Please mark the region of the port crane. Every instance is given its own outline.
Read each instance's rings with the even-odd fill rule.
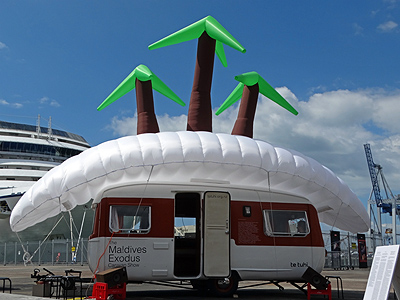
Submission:
[[[370,146],[370,144],[364,144],[364,148],[371,180],[372,186],[372,190],[368,202],[368,211],[370,219],[373,212],[372,206],[376,205],[377,209],[377,220],[375,220],[378,230],[378,234],[382,235],[382,228],[381,213],[389,213],[392,217],[392,228],[393,244],[397,244],[396,221],[396,216],[399,216],[400,212],[400,206],[397,202],[399,195],[395,197],[392,192],[389,186],[383,173],[383,169],[381,165],[374,163]],[[382,185],[385,193],[386,199],[381,196],[380,181]]]

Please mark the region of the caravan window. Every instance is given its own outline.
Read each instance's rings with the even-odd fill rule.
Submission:
[[[264,231],[266,235],[271,236],[306,236],[310,232],[306,211],[298,211],[276,210],[263,210],[264,222]]]
[[[140,233],[142,234],[150,232],[151,216],[151,206],[121,205],[114,205],[110,206],[109,227],[111,231],[125,234],[132,233]]]

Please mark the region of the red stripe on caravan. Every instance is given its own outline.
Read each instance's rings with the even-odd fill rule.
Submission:
[[[317,213],[314,207],[310,204],[282,203],[259,202],[237,201],[232,200],[231,205],[231,238],[235,241],[235,245],[273,246],[303,246],[324,247],[321,230]],[[109,228],[109,213],[111,205],[136,205],[151,206],[151,229],[149,233],[145,234],[117,234],[114,236],[127,237],[144,237],[149,238],[153,237],[170,238],[174,238],[174,199],[162,199],[148,198],[144,199],[132,198],[105,198],[99,203],[96,213],[93,233],[89,238],[102,237],[110,237],[112,233]],[[264,223],[262,211],[267,209],[280,210],[293,210],[306,211],[310,228],[310,233],[304,237],[293,236],[275,237],[267,236],[264,232]],[[251,206],[251,216],[243,216],[243,206]]]
[[[231,206],[231,236],[235,241],[235,245],[284,246],[305,246],[324,247],[324,244],[318,217],[317,213],[314,207],[310,204],[282,203],[252,202],[248,202],[232,201]],[[264,232],[264,223],[262,210],[293,210],[306,211],[310,228],[310,233],[304,237],[293,236],[275,237],[267,236]],[[243,215],[243,206],[250,206],[252,215],[247,217]]]
[[[89,238],[102,237],[110,237],[112,233],[109,228],[109,214],[111,205],[132,205],[151,206],[151,228],[148,234],[121,234],[117,233],[113,235],[116,237],[143,237],[150,238],[152,237],[163,238],[167,237],[174,238],[174,199],[163,199],[147,198],[143,199],[135,198],[103,198],[97,207],[93,233]]]

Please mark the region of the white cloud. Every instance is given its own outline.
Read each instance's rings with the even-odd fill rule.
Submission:
[[[49,100],[49,98],[47,97],[41,97],[43,98],[39,99],[39,103],[42,104],[44,104],[48,102]]]
[[[397,2],[400,2],[397,0],[383,0],[384,3],[388,4],[387,8],[389,9],[393,9],[397,7],[396,6]]]
[[[400,126],[400,109],[399,102],[400,100],[398,95],[380,96],[378,94],[373,96],[381,98],[376,100],[374,103],[372,119],[379,127],[392,133],[398,133]]]
[[[254,138],[261,139],[273,144],[298,151],[318,161],[332,170],[352,188],[359,197],[368,197],[371,190],[371,185],[363,145],[370,142],[375,162],[383,166],[389,185],[394,184],[400,181],[400,121],[400,105],[400,91],[388,92],[381,90],[339,90],[313,94],[307,102],[299,101],[293,93],[285,86],[276,90],[295,107],[299,114],[295,116],[264,96],[260,96],[257,108],[254,127]],[[238,105],[229,108],[220,115],[213,117],[213,131],[230,133],[237,117]],[[122,118],[114,117],[110,126],[116,136],[122,136],[136,134],[136,116],[129,118]],[[186,130],[186,115],[170,117],[170,115],[158,116],[160,131],[167,131]],[[400,186],[397,191],[394,185],[392,189],[394,193],[400,193]]]
[[[0,50],[4,49],[8,49],[7,45],[1,42],[0,43]]]
[[[386,22],[381,24],[376,28],[379,30],[383,32],[389,32],[393,30],[398,27],[398,24],[393,21],[388,21]]]
[[[186,130],[187,115],[176,116],[170,117],[170,116],[166,114],[162,116],[158,116],[157,118],[159,125],[160,131],[182,131]]]
[[[123,117],[120,119],[116,116],[112,118],[111,123],[108,127],[113,131],[114,135],[119,136],[121,136],[136,135],[137,123],[137,116],[135,113],[135,116],[130,118],[131,117]]]
[[[363,26],[362,28],[359,24],[355,23],[353,24],[353,28],[355,35],[362,35],[363,33],[363,29],[364,31]]]
[[[374,17],[379,13],[380,13],[380,9],[376,9],[378,10],[371,11],[371,16]]]
[[[61,106],[57,101],[53,100],[51,100],[50,105],[50,106],[55,107],[60,107]]]
[[[13,103],[9,103],[9,102],[3,99],[0,99],[0,105],[7,106],[15,108],[22,108],[23,106],[22,104],[17,102]]]
[[[45,96],[40,99],[39,98],[39,103],[44,105],[48,105],[47,104],[53,107],[60,107],[60,104],[55,100],[51,99],[48,97]]]
[[[124,117],[120,118],[116,117],[113,118],[109,127],[113,132],[114,135],[119,136],[136,135],[137,129],[137,113],[132,117]],[[157,116],[157,120],[159,127],[160,131],[182,131],[186,130],[186,123],[187,117],[184,115],[171,117],[166,114],[162,116]]]

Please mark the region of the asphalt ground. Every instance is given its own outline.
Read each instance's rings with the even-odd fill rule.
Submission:
[[[11,279],[12,283],[12,292],[10,296],[8,289],[8,283],[6,283],[6,293],[1,293],[2,283],[0,279],[0,300],[19,299],[41,299],[37,297],[31,297],[32,293],[32,286],[36,285],[35,280],[30,277],[34,269],[39,268],[41,276],[48,273],[42,269],[45,268],[57,275],[65,275],[65,270],[69,270],[82,271],[82,278],[91,278],[92,274],[87,265],[82,266],[78,265],[53,265],[38,266],[30,265],[26,266],[22,265],[8,265],[4,266],[0,266],[0,277],[7,277]],[[208,300],[221,299],[207,294],[202,294],[197,291],[192,289],[190,284],[186,282],[177,282],[180,287],[174,287],[147,283],[139,284],[128,284],[127,289],[127,299],[155,300],[160,299],[210,299]],[[264,282],[245,281],[240,283],[239,288],[232,298],[239,299],[266,299],[270,300],[281,299],[291,300],[300,299],[307,299],[307,296],[301,291],[287,283],[281,283],[283,290],[278,289],[274,284],[260,285]],[[344,299],[352,300],[355,299],[363,299],[364,292],[368,281],[369,269],[356,269],[354,270],[324,270],[321,275],[328,276],[338,276],[342,279]],[[341,299],[341,291],[337,292],[337,280],[331,277],[332,289],[332,299]],[[310,299],[324,299],[323,295],[312,295]],[[388,299],[395,299],[392,291]],[[88,284],[84,284],[83,291],[87,290]],[[87,295],[92,295],[89,289]]]

